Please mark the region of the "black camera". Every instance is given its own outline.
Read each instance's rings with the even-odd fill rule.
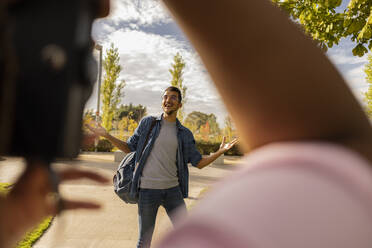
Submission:
[[[34,157],[46,160],[52,160],[57,157],[71,158],[78,155],[81,138],[81,123],[84,106],[91,93],[97,74],[97,64],[92,55],[93,43],[91,39],[91,27],[95,18],[107,15],[102,8],[107,1],[99,0],[49,0],[23,1],[19,0],[3,9],[0,60],[1,71],[0,82],[0,154],[13,156]]]

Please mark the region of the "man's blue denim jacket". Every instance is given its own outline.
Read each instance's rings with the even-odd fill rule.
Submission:
[[[136,151],[136,165],[138,163],[133,179],[133,186],[137,184],[137,187],[132,187],[131,192],[133,196],[137,194],[139,188],[141,175],[146,161],[150,153],[154,143],[159,134],[161,126],[162,115],[155,118],[156,117],[149,116],[142,119],[134,133],[127,141],[127,143],[131,151]],[[195,141],[192,132],[181,124],[177,118],[176,122],[178,143],[177,156],[177,163],[179,184],[184,198],[188,198],[188,190],[189,178],[188,163],[191,163],[195,167],[203,157],[196,148]],[[144,145],[149,130],[154,119],[156,122],[149,136],[147,144],[143,151],[143,155],[141,158],[140,153]]]

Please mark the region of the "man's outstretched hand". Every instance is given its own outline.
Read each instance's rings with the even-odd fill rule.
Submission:
[[[89,125],[85,125],[85,127],[95,135],[98,136],[102,136],[104,137],[108,135],[108,133],[106,129],[102,127],[100,123],[96,122],[94,122],[94,126]]]
[[[226,152],[232,148],[238,141],[238,139],[236,138],[231,141],[227,143],[226,142],[226,138],[224,135],[222,142],[220,146],[220,149],[223,153]]]
[[[226,143],[226,137],[223,137],[223,138],[222,142],[218,151],[214,153],[207,157],[203,157],[199,162],[196,167],[200,169],[201,169],[210,164],[214,161],[221,155],[231,149],[238,141],[237,137],[228,143]]]

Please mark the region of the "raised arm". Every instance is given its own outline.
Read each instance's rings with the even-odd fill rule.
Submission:
[[[337,142],[355,149],[371,159],[371,132],[370,125],[361,108],[335,68],[309,38],[304,35],[295,24],[290,21],[288,17],[268,0],[202,0],[163,0],[202,58],[237,127],[244,147],[250,149],[275,141],[300,140],[320,140]]]
[[[91,127],[90,125],[86,125],[87,128],[93,133],[97,136],[101,136],[107,139],[108,140],[115,146],[119,149],[126,153],[132,152],[131,151],[127,143],[123,141],[118,139],[115,137],[111,135],[98,123],[97,122],[96,127]]]

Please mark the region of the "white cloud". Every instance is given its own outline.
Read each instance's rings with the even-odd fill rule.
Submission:
[[[327,54],[330,60],[336,65],[350,65],[365,64],[367,61],[367,56],[360,57],[356,56],[353,56],[351,52],[347,49],[343,48],[336,48],[338,49],[333,49],[328,52]]]
[[[115,24],[119,24],[121,22],[135,22],[141,25],[151,25],[155,23],[167,23],[172,21],[167,11],[160,5],[159,1],[151,0],[117,0],[112,2],[112,7],[111,13],[108,18],[114,22]]]
[[[368,89],[368,85],[365,79],[364,66],[365,65],[363,65],[352,68],[342,70],[341,72],[346,82],[353,93],[354,95],[358,100],[361,104],[364,104],[364,92]]]
[[[365,79],[366,76],[364,71],[365,65],[368,61],[368,57],[366,56],[361,57],[353,56],[349,46],[344,47],[340,46],[329,51],[328,56],[331,61],[335,64],[339,71],[342,75],[355,96],[361,104],[364,104],[363,100],[364,98],[364,92],[369,88]]]
[[[354,89],[358,89],[366,86],[367,84],[366,80],[365,79],[366,76],[364,72],[364,64],[363,66],[359,66],[352,69],[346,70],[343,73],[350,87]]]
[[[186,63],[183,78],[187,88],[185,109],[186,113],[194,111],[200,111],[206,113],[214,113],[218,118],[219,123],[222,125],[226,112],[219,96],[198,56],[195,51],[190,48],[189,44],[180,41],[171,36],[162,36],[141,31],[125,28],[111,32],[98,42],[103,45],[105,51],[113,43],[118,49],[121,58],[120,62],[122,66],[121,79],[125,80],[127,84],[124,89],[125,95],[123,99],[123,103],[141,104],[147,107],[149,114],[157,114],[161,113],[160,98],[163,90],[170,85],[171,76],[169,71],[174,55],[178,52],[182,55]],[[86,107],[96,109],[96,90]]]
[[[121,59],[121,63],[123,68],[121,75],[128,83],[134,83],[137,88],[151,85],[164,84],[170,80],[170,76],[168,70],[174,56],[178,51],[182,53],[185,58],[190,56],[184,45],[174,39],[163,37],[159,35],[146,33],[141,31],[125,29],[126,30],[118,30],[110,34],[101,44],[107,49],[112,42],[118,48]],[[188,63],[193,63],[193,61],[188,61]]]

